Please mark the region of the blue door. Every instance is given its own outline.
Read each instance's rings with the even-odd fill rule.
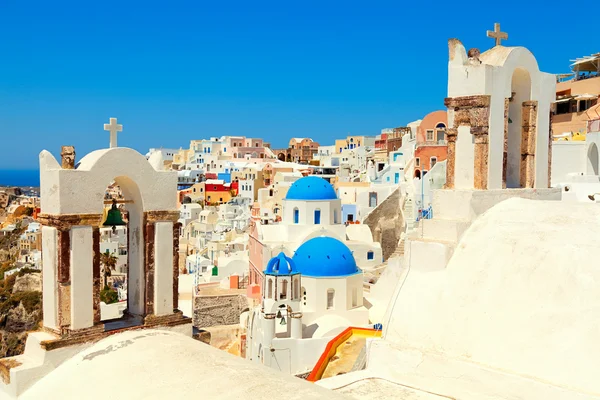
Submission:
[[[396,172],[394,176],[394,183],[397,184],[399,183],[399,172]]]
[[[320,224],[321,210],[315,210],[314,213],[314,224]]]

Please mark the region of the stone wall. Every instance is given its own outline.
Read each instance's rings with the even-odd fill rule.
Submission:
[[[241,294],[234,294],[230,295],[202,296],[195,296],[193,302],[193,326],[200,329],[216,326],[240,324],[240,316],[242,312],[249,309],[248,301],[245,295]]]
[[[363,223],[368,225],[372,233],[374,240],[381,243],[383,259],[387,260],[397,248],[401,234],[404,228],[404,222],[401,211],[403,198],[399,186],[393,193],[368,214]]]

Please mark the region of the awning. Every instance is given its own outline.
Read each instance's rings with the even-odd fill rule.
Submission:
[[[570,137],[571,136],[571,132],[563,132],[565,133],[557,134],[553,134],[553,137],[556,138]]]
[[[598,95],[585,93],[586,94],[582,94],[575,97],[575,100],[589,100],[598,98]]]
[[[561,103],[570,101],[573,98],[568,97],[570,98],[565,98],[556,100],[555,103]]]

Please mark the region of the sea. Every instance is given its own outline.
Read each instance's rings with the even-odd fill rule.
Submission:
[[[4,170],[0,169],[0,186],[7,186],[30,187],[39,187],[40,183],[40,174],[39,170]]]

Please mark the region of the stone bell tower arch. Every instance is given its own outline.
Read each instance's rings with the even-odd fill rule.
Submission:
[[[62,338],[86,337],[103,334],[110,329],[101,319],[100,308],[101,276],[100,271],[100,226],[103,216],[98,211],[98,204],[104,204],[105,187],[113,180],[119,185],[125,197],[130,200],[125,206],[129,217],[128,242],[128,315],[135,318],[134,327],[176,326],[192,323],[178,309],[178,240],[177,177],[176,172],[162,170],[160,163],[152,163],[134,149],[116,147],[116,136],[111,134],[111,148],[93,151],[75,165],[74,148],[63,147],[61,166],[47,150],[40,153],[40,173],[41,211],[39,218],[42,224],[43,256],[43,325],[45,330],[57,334]]]
[[[496,41],[496,46],[481,54],[477,48],[468,51],[458,39],[449,39],[448,96],[445,101],[448,111],[449,128],[447,132],[448,146],[447,180],[446,187],[451,189],[549,188],[550,183],[548,179],[551,155],[550,118],[551,106],[555,99],[555,75],[541,72],[535,58],[530,51],[522,47],[505,47],[500,44],[500,39],[508,39],[507,35],[499,31],[499,24],[491,35]]]

